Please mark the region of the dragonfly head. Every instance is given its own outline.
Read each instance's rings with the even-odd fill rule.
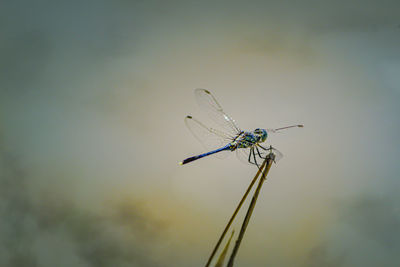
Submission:
[[[259,142],[264,142],[267,138],[267,131],[264,129],[263,129],[258,128],[254,130],[254,134],[260,137]]]

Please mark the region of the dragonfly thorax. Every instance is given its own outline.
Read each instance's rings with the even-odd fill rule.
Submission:
[[[263,129],[258,129],[257,127],[257,129],[251,132],[243,132],[236,138],[234,142],[231,143],[231,150],[233,150],[237,148],[246,148],[251,147],[257,144],[257,143],[261,143],[265,141],[267,137],[267,131]]]

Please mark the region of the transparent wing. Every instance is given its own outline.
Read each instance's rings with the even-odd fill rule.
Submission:
[[[234,120],[228,115],[224,112],[221,106],[217,101],[213,95],[207,90],[203,89],[195,89],[195,94],[196,100],[201,108],[206,111],[210,118],[220,126],[225,131],[232,137],[234,137],[242,131],[236,124]]]
[[[275,129],[266,129],[268,133],[274,133],[272,134],[281,133],[285,131],[282,131],[290,128],[295,128],[297,127],[302,128],[305,126],[301,124],[296,124],[298,125],[293,125],[279,128]]]
[[[275,156],[275,162],[279,162],[278,161],[283,158],[283,154],[278,150],[274,148],[272,148],[272,150]]]
[[[188,115],[185,119],[185,123],[187,127],[191,132],[196,139],[203,145],[206,150],[212,150],[226,145],[232,141],[231,137],[217,130],[206,126],[198,120]],[[216,158],[224,158],[228,155],[230,151],[223,151],[215,154]]]
[[[250,148],[239,148],[235,150],[237,158],[241,161],[241,162],[246,164],[250,164],[249,162]]]
[[[275,136],[276,135],[281,134],[285,131],[277,131],[274,129],[266,129],[267,133]]]

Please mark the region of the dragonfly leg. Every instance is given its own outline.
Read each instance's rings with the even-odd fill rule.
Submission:
[[[255,147],[255,148],[257,151],[259,157],[263,159],[264,159],[266,158],[262,156],[258,148],[259,147]]]
[[[259,170],[260,168],[260,167],[257,162],[256,157],[254,150],[254,147],[252,147],[251,150],[253,152],[253,156],[255,164],[258,168]]]
[[[251,161],[252,159],[253,150],[251,148],[250,151],[248,161],[249,163],[255,165],[255,163]]]
[[[270,150],[264,147],[259,144],[257,144],[258,146],[264,150],[267,150],[265,151]]]
[[[266,148],[258,144],[257,144],[259,147],[267,151],[269,150],[271,153],[273,148],[271,145],[270,148],[266,149]],[[274,163],[276,163],[275,158],[274,161],[273,159]]]
[[[251,161],[251,157],[252,153],[250,149],[249,157],[248,158],[248,162],[252,164],[253,164]]]
[[[262,171],[258,163],[257,164],[256,156],[254,151],[254,147],[252,147],[253,155],[255,163],[255,164],[258,168],[260,171],[260,172]],[[263,159],[265,159],[268,157],[266,156],[267,157],[262,157],[260,152],[257,147],[256,145],[255,148],[257,151],[259,157]],[[265,180],[265,178],[264,174],[262,174],[264,178]]]
[[[259,144],[256,145],[266,151],[269,151],[271,154],[273,147],[271,146],[268,148],[266,148],[262,146]],[[264,158],[265,160],[265,157]]]

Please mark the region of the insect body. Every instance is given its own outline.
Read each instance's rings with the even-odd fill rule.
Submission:
[[[250,132],[240,130],[233,119],[224,112],[222,108],[211,93],[207,90],[203,89],[196,89],[195,92],[196,99],[199,104],[209,115],[223,130],[218,130],[213,128],[209,128],[199,121],[191,116],[186,116],[185,121],[186,125],[196,138],[200,141],[207,147],[210,143],[214,143],[216,141],[224,146],[199,155],[188,158],[179,163],[182,165],[210,155],[227,151],[236,151],[239,158],[244,159],[249,163],[257,165],[259,167],[258,161],[265,158],[272,150],[275,152],[277,159],[281,158],[282,154],[271,146],[268,149],[260,144],[266,141],[269,133],[274,133],[284,129],[295,127],[303,127],[303,125],[296,125],[275,129],[264,129],[258,128]]]

